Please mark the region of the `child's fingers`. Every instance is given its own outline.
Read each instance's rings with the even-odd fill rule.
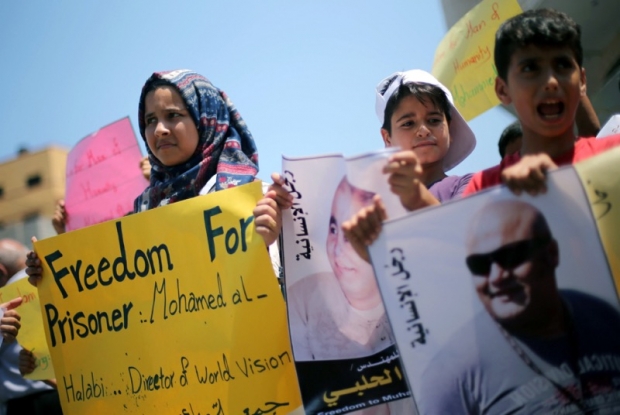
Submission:
[[[274,171],[271,175],[271,180],[272,178],[273,183],[279,184],[280,186],[284,186],[285,182],[284,176],[279,173],[275,172]]]
[[[0,321],[0,332],[2,336],[7,343],[13,342],[18,334],[19,330],[21,327],[20,319],[20,315],[14,310],[8,309]],[[21,296],[19,299],[19,304],[15,305],[15,299],[7,303],[0,305],[1,308],[16,307],[21,303]],[[8,306],[6,306],[11,303],[14,303]]]
[[[265,196],[270,198],[275,199],[281,208],[288,208],[292,207],[293,202],[294,198],[285,188],[279,185],[274,183],[269,188]]]
[[[344,233],[346,239],[350,243],[357,255],[365,261],[370,263],[370,259],[367,250],[366,245],[363,240],[364,236],[360,229],[358,225],[357,219],[355,217],[350,220],[343,223],[341,228]]]
[[[22,349],[19,353],[19,369],[22,376],[32,373],[36,367],[36,360],[33,353],[26,349]]]
[[[28,280],[30,284],[36,287],[38,286],[42,279],[41,271],[35,271],[32,275],[28,274],[28,270],[27,268],[26,272],[29,276]]]
[[[378,214],[376,212],[374,206],[363,209],[358,219],[358,225],[356,228],[356,232],[365,245],[368,246],[374,242],[378,236],[381,230],[382,224]]]
[[[351,220],[344,222],[342,228],[345,232],[345,236],[354,238],[365,246],[371,245],[380,233],[382,226],[382,221],[385,216],[382,205],[378,207],[375,203],[373,205],[363,208],[350,219]]]
[[[1,308],[7,311],[13,310],[21,305],[23,301],[23,297],[17,297],[5,303],[1,304],[0,303],[0,308]]]
[[[265,204],[261,205],[257,205],[253,211],[255,218],[255,224],[257,228],[262,226],[270,229],[275,230],[278,225],[278,208],[269,204]],[[272,199],[273,204],[275,205],[275,203]]]
[[[383,167],[382,172],[389,175],[398,174],[407,177],[412,178],[416,178],[420,177],[423,172],[421,165],[414,163],[408,163],[405,161],[390,161]]]
[[[375,207],[380,220],[383,221],[387,220],[387,211],[385,206],[380,196],[376,194],[373,198],[373,203]]]
[[[518,195],[525,191],[531,195],[535,195],[546,192],[547,188],[546,183],[546,172],[558,167],[547,154],[538,154],[523,157],[518,163],[504,170],[501,176],[502,180],[509,188],[514,193]]]
[[[398,162],[404,162],[408,164],[419,164],[419,160],[414,151],[412,150],[406,150],[395,153],[388,158],[389,162],[395,161]]]
[[[29,281],[32,285],[37,286],[41,280],[42,276],[42,270],[41,263],[37,255],[34,251],[30,251],[27,255],[26,264],[27,268],[24,270],[29,277]]]
[[[507,169],[501,178],[511,191],[517,195],[520,195],[523,191],[533,196],[546,192],[546,170],[540,165],[531,167],[529,166],[514,166],[515,168]]]
[[[255,219],[255,227],[258,234],[262,236],[267,245],[271,245],[279,237],[281,226],[281,212],[276,201],[271,198],[265,198],[259,201],[253,212]]]
[[[544,170],[540,168],[536,169],[532,169],[526,181],[526,187],[524,190],[531,195],[534,196],[538,194],[542,194],[546,192],[546,174]]]
[[[277,202],[273,199],[265,198],[258,202],[257,206],[254,208],[253,212],[255,219],[255,223],[257,227],[264,226],[275,230],[275,227],[278,226],[281,221],[281,214]]]

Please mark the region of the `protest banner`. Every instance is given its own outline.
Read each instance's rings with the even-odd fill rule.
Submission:
[[[614,148],[602,154],[579,163],[574,166],[580,177],[590,203],[596,222],[598,230],[615,282],[617,292],[620,297],[620,234],[618,230],[620,226],[620,194],[620,148]]]
[[[139,166],[142,155],[128,116],[107,126],[79,141],[69,153],[67,158],[65,206],[68,216],[66,227],[69,231],[120,217],[133,210],[133,201],[145,188],[148,184],[143,175]]]
[[[35,358],[35,370],[31,373],[24,376],[25,378],[33,380],[45,380],[55,378],[49,350],[47,344],[44,330],[38,291],[37,288],[31,285],[26,277],[24,277],[8,284],[0,289],[0,304],[15,298],[22,297],[23,301],[18,309],[21,319],[21,327],[19,331],[18,338],[19,343],[22,347],[31,351]]]
[[[340,227],[358,209],[370,203],[374,194],[381,194],[390,216],[398,216],[405,212],[398,198],[389,192],[388,177],[380,172],[394,148],[347,159],[338,154],[294,159],[283,157],[283,170],[288,189],[295,198],[292,209],[283,212],[283,241],[287,302],[292,346],[305,410],[308,415],[380,410],[376,405],[382,405],[392,413],[414,413],[410,393],[404,379],[393,337],[370,264],[361,259],[344,239]]]
[[[120,413],[220,414],[247,414],[288,413],[301,405],[287,328],[284,304],[263,239],[255,232],[252,211],[262,194],[260,181],[173,204],[36,242],[35,249],[43,264],[43,278],[39,288],[45,330],[58,382],[58,388],[64,414]]]
[[[516,196],[504,187],[496,187],[463,199],[386,222],[379,238],[370,248],[370,254],[414,399],[420,414],[506,413],[511,412],[545,414],[583,413],[615,413],[620,411],[620,305],[612,276],[618,272],[618,214],[615,210],[619,177],[608,166],[620,159],[620,148],[576,165],[549,172],[547,193],[534,197],[528,195]],[[616,265],[609,266],[615,256]],[[582,181],[577,173],[581,169]]]
[[[504,21],[522,12],[517,0],[483,0],[462,17],[447,33],[436,49],[433,66],[431,73],[452,92],[454,104],[464,119],[468,121],[489,109],[499,104],[494,87],[497,73],[493,61],[493,55],[496,31]]]

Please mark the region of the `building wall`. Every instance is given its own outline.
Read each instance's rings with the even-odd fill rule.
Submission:
[[[66,163],[68,151],[57,147],[50,147],[39,151],[23,153],[12,159],[0,164],[0,237],[7,237],[16,239],[29,245],[30,236],[36,236],[40,239],[54,235],[51,221],[55,208],[56,202],[64,197],[65,191],[65,177]]]

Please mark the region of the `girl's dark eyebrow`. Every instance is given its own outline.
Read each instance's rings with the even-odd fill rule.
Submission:
[[[176,106],[172,106],[164,108],[163,107],[163,111],[169,111],[167,112],[174,111],[180,112],[182,111],[186,111],[188,110],[184,107]],[[143,116],[146,118],[150,116],[154,116],[155,112],[150,112],[148,113],[147,113]]]

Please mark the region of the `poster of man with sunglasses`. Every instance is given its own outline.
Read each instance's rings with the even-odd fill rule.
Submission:
[[[608,265],[597,234],[594,220],[574,172],[566,169],[551,174],[548,194],[534,198],[514,196],[504,189],[495,189],[458,202],[445,205],[424,215],[412,215],[386,224],[383,235],[371,251],[375,272],[384,264],[387,270],[378,279],[418,410],[422,414],[585,414],[620,413],[620,306]],[[399,301],[408,291],[416,306],[410,307]],[[421,323],[424,327],[424,343],[414,340]]]

